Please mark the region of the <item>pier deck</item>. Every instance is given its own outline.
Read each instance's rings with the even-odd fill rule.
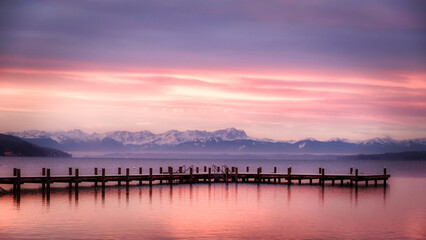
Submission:
[[[386,187],[386,181],[391,177],[386,172],[385,167],[382,174],[358,174],[358,169],[351,168],[349,174],[325,174],[325,168],[319,168],[318,174],[298,174],[292,173],[291,167],[287,169],[287,173],[279,173],[275,166],[272,173],[262,173],[262,168],[257,168],[257,173],[249,172],[249,167],[246,168],[246,172],[240,173],[237,167],[228,168],[227,166],[214,166],[208,168],[204,165],[204,172],[200,173],[199,167],[195,168],[195,173],[193,167],[179,167],[178,171],[174,172],[172,167],[168,167],[168,172],[164,172],[161,167],[159,173],[153,174],[153,169],[149,168],[149,174],[142,174],[142,168],[139,168],[139,174],[130,174],[130,169],[126,167],[126,172],[123,176],[119,167],[118,174],[106,175],[105,168],[100,171],[95,167],[93,175],[79,175],[79,169],[75,169],[69,168],[69,175],[52,175],[50,169],[43,168],[40,176],[21,176],[21,169],[13,169],[13,176],[7,177],[0,177],[0,184],[12,184],[14,193],[19,193],[22,184],[29,183],[42,184],[42,191],[50,191],[50,185],[54,183],[68,183],[70,188],[74,186],[77,190],[79,183],[94,183],[95,188],[99,184],[104,188],[106,182],[116,182],[119,186],[123,181],[128,187],[131,182],[137,181],[141,186],[143,182],[150,184],[162,184],[165,182],[170,184],[177,183],[191,183],[232,182],[290,184],[296,183],[301,184],[314,184],[313,182],[323,185],[328,181],[333,187],[337,181],[341,185],[347,183],[358,188],[358,183],[364,183],[366,187],[371,180],[376,186],[380,180]]]

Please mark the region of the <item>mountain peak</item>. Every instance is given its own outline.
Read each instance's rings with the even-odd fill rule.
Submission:
[[[378,137],[370,139],[367,140],[362,142],[362,144],[366,145],[379,144],[383,145],[384,144],[393,144],[399,142],[395,140],[388,136],[387,136],[383,138],[378,138]]]
[[[220,130],[215,131],[212,133],[216,136],[214,137],[220,137],[224,140],[233,140],[242,139],[246,139],[248,138],[247,135],[244,130],[239,130],[235,128],[231,127],[233,128],[228,128]]]

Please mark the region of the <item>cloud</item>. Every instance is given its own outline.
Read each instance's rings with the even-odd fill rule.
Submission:
[[[426,20],[422,10],[426,10],[424,1],[368,1],[346,2],[329,0],[327,1],[269,1],[265,2],[251,1],[173,1],[173,3],[160,1],[131,1],[124,4],[117,1],[70,1],[66,2],[48,1],[38,2],[4,1],[0,16],[0,30],[2,34],[0,54],[6,56],[20,56],[30,58],[54,59],[64,61],[80,61],[84,64],[90,63],[168,68],[225,68],[231,65],[237,68],[251,67],[264,68],[268,67],[290,69],[298,68],[302,66],[306,68],[325,68],[331,70],[335,68],[356,69],[360,71],[421,71],[425,66],[426,45],[424,40]]]

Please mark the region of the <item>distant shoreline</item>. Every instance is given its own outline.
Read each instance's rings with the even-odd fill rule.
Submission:
[[[0,156],[0,157],[26,157],[30,158],[35,157],[43,157],[50,158],[54,157],[59,158],[82,159],[86,158],[93,159],[111,159],[115,158],[124,159],[142,159],[151,160],[156,159],[160,160],[169,159],[180,160],[178,159],[187,160],[235,160],[248,159],[253,160],[257,159],[262,160],[343,160],[341,161],[348,160],[426,160],[426,151],[409,151],[405,152],[394,152],[378,154],[353,154],[349,155],[333,154],[280,154],[270,153],[272,154],[258,153],[245,154],[237,153],[196,153],[174,152],[151,152],[147,153],[143,152],[123,153],[104,153],[100,152],[94,153],[88,153],[80,152],[69,157],[63,156]]]

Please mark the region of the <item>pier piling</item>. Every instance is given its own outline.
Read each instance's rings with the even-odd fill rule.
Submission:
[[[142,167],[139,167],[139,175],[142,175]],[[139,180],[139,185],[142,185],[142,180]]]
[[[149,170],[149,185],[152,186],[152,183],[153,179],[152,181],[153,177],[153,170],[151,167]]]
[[[287,173],[288,178],[287,179],[289,185],[291,185],[291,171],[292,171],[291,167],[289,167]]]
[[[126,186],[128,189],[129,185],[129,181],[130,169],[128,168],[126,168]]]
[[[102,179],[101,177],[102,183],[102,189],[104,192],[105,184],[105,168],[102,168]]]
[[[386,175],[387,175],[387,171],[386,167],[384,167],[383,174]],[[384,179],[384,185],[386,188],[386,179]]]
[[[73,173],[73,169],[71,168],[70,167],[68,172],[69,176],[72,176],[73,175],[72,171]],[[72,188],[72,184],[70,181],[69,186],[70,190]]]
[[[94,175],[97,176],[98,174],[98,168],[94,168]],[[94,187],[98,187],[98,181],[95,181],[94,185],[96,186]]]
[[[42,168],[42,177],[45,177],[46,173],[46,168]],[[42,192],[46,191],[45,190],[45,182],[43,179],[42,184]]]
[[[121,167],[119,167],[118,170],[118,175],[121,175]],[[121,186],[121,181],[118,181],[118,186]]]
[[[47,172],[46,173],[46,188],[47,194],[50,194],[50,182],[51,172],[50,168],[46,169]],[[70,183],[71,185],[71,182]]]
[[[355,169],[355,186],[357,189],[358,185],[358,169]]]
[[[169,170],[170,178],[169,183],[172,184],[173,182],[173,167],[169,167],[168,170]]]
[[[78,186],[79,182],[78,177],[79,179],[79,169],[77,169],[79,168],[75,169],[75,181],[74,179],[75,183],[75,190],[78,191]]]

